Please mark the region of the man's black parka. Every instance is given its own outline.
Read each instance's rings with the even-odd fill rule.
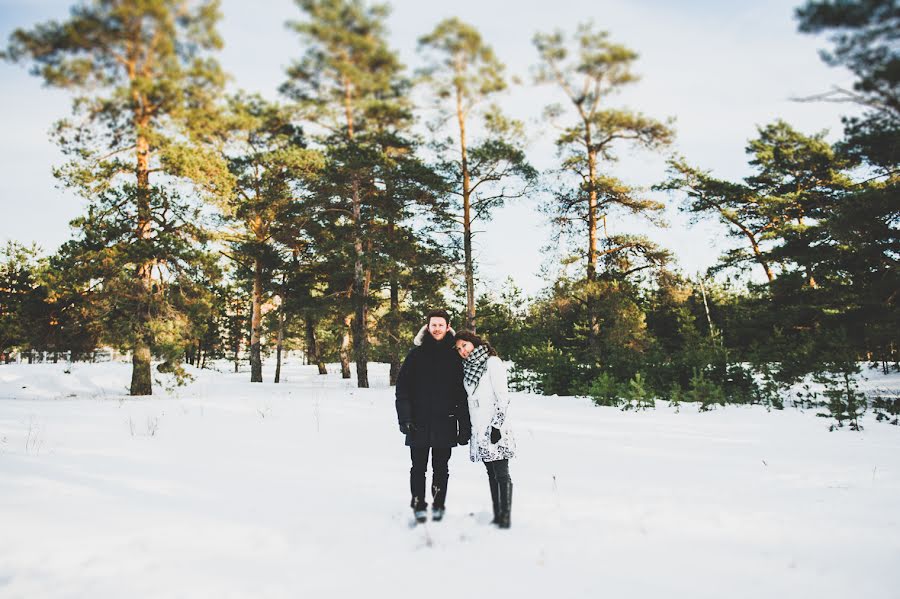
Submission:
[[[415,427],[406,437],[406,446],[448,448],[455,447],[461,438],[467,441],[471,432],[466,391],[464,391],[462,361],[454,349],[454,335],[449,331],[441,341],[436,341],[429,332],[425,331],[420,344],[411,350],[401,366],[396,385],[396,407],[399,424],[410,423]]]

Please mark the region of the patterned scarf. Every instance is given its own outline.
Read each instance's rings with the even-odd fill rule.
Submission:
[[[467,387],[474,389],[478,384],[487,367],[488,353],[488,349],[486,345],[481,345],[473,350],[463,362],[464,382]]]

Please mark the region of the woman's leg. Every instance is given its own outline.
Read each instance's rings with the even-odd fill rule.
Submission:
[[[496,462],[484,462],[488,475],[492,502],[493,510],[493,517],[492,524],[497,524],[499,521],[499,487],[495,472],[495,467]]]
[[[511,513],[512,491],[513,485],[509,473],[509,466],[507,458],[493,462],[494,466],[494,474],[497,481],[499,493],[499,511],[498,526],[501,528],[509,528],[511,524]]]

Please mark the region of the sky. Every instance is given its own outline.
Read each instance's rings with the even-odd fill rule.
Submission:
[[[647,187],[666,179],[666,156],[676,154],[722,178],[736,180],[750,173],[744,148],[758,128],[781,117],[805,134],[827,130],[832,141],[841,136],[840,116],[850,109],[840,104],[800,102],[794,100],[853,83],[851,73],[823,64],[817,50],[827,47],[826,39],[797,33],[793,12],[800,0],[760,0],[752,2],[633,0],[563,0],[509,3],[496,0],[458,0],[454,2],[393,1],[389,20],[390,42],[411,69],[421,64],[415,42],[444,18],[455,16],[477,27],[512,74],[523,80],[499,100],[505,112],[524,121],[529,139],[528,155],[534,166],[545,171],[557,165],[553,132],[540,118],[545,105],[566,100],[554,87],[532,85],[530,72],[538,57],[530,41],[535,32],[574,31],[577,24],[588,20],[640,55],[633,68],[642,79],[610,99],[610,106],[629,108],[661,120],[675,118],[676,142],[664,153],[651,153],[620,148],[618,162],[604,168],[632,185]],[[50,171],[64,159],[47,134],[55,121],[70,114],[71,98],[66,91],[46,88],[22,66],[0,63],[0,241],[35,242],[51,253],[72,234],[68,222],[82,212],[85,201],[58,187]],[[292,0],[223,0],[220,30],[226,45],[217,58],[233,78],[231,85],[275,99],[287,65],[302,52],[298,37],[284,25],[303,16]],[[538,208],[548,198],[536,193],[494,212],[491,221],[480,226],[475,242],[482,290],[495,289],[510,276],[525,293],[534,295],[547,285],[539,270],[556,258],[544,249],[554,238],[552,228]],[[677,195],[647,193],[666,204],[667,229],[629,218],[610,218],[610,233],[643,233],[674,253],[679,270],[691,276],[708,268],[734,241],[725,237],[722,225],[710,222],[693,225],[678,209],[683,199]],[[4,44],[13,30],[50,20],[64,20],[73,2],[58,0],[0,0],[0,38]]]

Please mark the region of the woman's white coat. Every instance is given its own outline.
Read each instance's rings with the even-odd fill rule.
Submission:
[[[486,363],[486,369],[475,388],[466,385],[472,429],[472,434],[469,445],[471,461],[493,461],[515,457],[515,440],[507,416],[509,404],[509,394],[507,386],[507,374],[505,366],[498,356],[490,356]],[[499,443],[491,443],[490,434],[492,426],[498,428],[502,434]]]

